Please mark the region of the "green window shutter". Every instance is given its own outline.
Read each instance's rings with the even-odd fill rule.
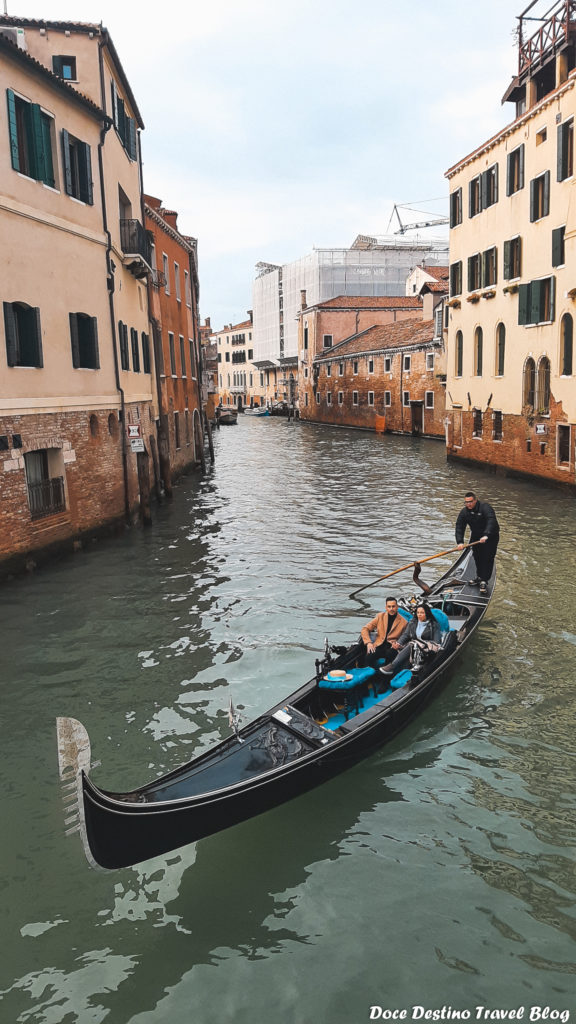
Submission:
[[[493,283],[496,284],[498,280],[498,248],[495,246],[493,249],[494,276]]]
[[[517,241],[518,253],[518,276],[521,276],[522,272],[522,240],[519,236]]]
[[[52,153],[52,140],[50,123],[50,119],[42,112],[41,117],[42,131],[44,143],[44,169],[45,175],[43,180],[49,187],[55,187],[55,180]]]
[[[47,175],[45,144],[41,110],[38,104],[29,104],[31,135],[31,176],[37,180],[46,181]]]
[[[127,130],[127,147],[130,158],[136,162],[137,156],[136,128],[134,119],[126,116]]]
[[[510,241],[504,241],[503,262],[503,276],[504,280],[509,280],[511,276],[510,257],[510,251],[511,245]]]
[[[80,194],[79,198],[84,202],[93,206],[93,188],[91,162],[91,152],[89,144],[78,142],[78,153],[80,168]]]
[[[543,207],[543,216],[548,216],[550,207],[550,171],[546,171],[544,177],[544,184]]]
[[[512,154],[509,153],[507,156],[506,173],[506,195],[509,196],[511,195],[511,170]]]
[[[552,266],[556,267],[562,264],[562,250],[563,228],[557,228],[552,230]]]
[[[18,365],[18,336],[17,325],[13,307],[11,303],[3,302],[7,358],[7,362],[8,366],[14,366]]]
[[[12,90],[7,89],[8,118],[10,142],[11,161],[13,169],[17,171],[21,171],[19,152],[15,97]]]
[[[537,324],[542,320],[541,313],[542,284],[540,280],[532,281],[530,286],[531,292],[530,296],[529,323]]]
[[[79,345],[77,315],[74,313],[69,313],[70,334],[71,340],[72,362],[74,368],[78,368],[80,365],[80,360]]]
[[[113,122],[116,127],[118,126],[117,94],[114,80],[111,80],[111,96],[112,118]]]
[[[496,164],[493,169],[494,189],[494,203],[498,202],[499,194],[499,166],[500,165]]]
[[[117,105],[118,119],[117,128],[121,139],[124,146],[126,146],[126,116],[125,112],[124,101],[117,94]]]
[[[519,286],[518,300],[518,321],[519,325],[525,325],[531,322],[529,318],[530,304],[530,293],[531,289],[530,284],[523,284]]]
[[[480,193],[481,205],[481,209],[485,209],[487,205],[488,189],[488,172],[486,171],[481,174],[481,188]]]
[[[519,189],[522,189],[524,186],[524,179],[525,169],[524,171],[525,164],[524,160],[525,152],[525,146],[526,145],[522,144],[519,149]]]
[[[468,192],[469,190],[469,218],[473,217],[474,213],[473,198],[474,189],[473,180],[469,182]]]
[[[44,364],[43,361],[42,333],[41,329],[40,312],[40,308],[36,307],[34,310],[36,325],[36,344],[37,348],[36,367],[42,368]]]
[[[482,252],[481,284],[484,288],[488,283],[488,264],[489,250]]]
[[[97,318],[95,317],[91,318],[93,337],[93,368],[96,369],[100,369],[100,367],[98,337]]]
[[[535,178],[530,181],[530,221],[534,222],[536,218],[536,187],[537,183]]]
[[[468,261],[468,291],[474,291],[474,279],[473,258],[469,256]]]
[[[62,129],[61,135],[62,141],[62,151],[64,175],[64,180],[65,190],[68,195],[73,195],[72,182],[72,177],[70,157],[69,134],[67,130]]]
[[[555,308],[556,286],[556,281],[555,276],[551,276],[550,281],[550,315],[549,320],[554,321],[555,319]]]

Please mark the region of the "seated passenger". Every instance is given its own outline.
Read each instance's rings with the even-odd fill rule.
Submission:
[[[420,666],[420,657],[414,658],[415,649],[420,648],[424,654],[437,650],[441,642],[441,631],[440,626],[432,614],[430,606],[424,602],[418,606],[414,616],[402,634],[399,652],[391,663],[380,668],[380,672],[389,679],[404,668],[408,668],[412,661],[412,673],[419,671]]]
[[[403,634],[408,624],[405,618],[399,614],[397,600],[393,597],[387,597],[385,604],[386,611],[378,613],[361,631],[361,637],[366,649],[364,661],[365,666],[377,668],[379,659],[390,660],[400,648],[399,639]],[[373,642],[370,635],[374,630],[376,634]]]

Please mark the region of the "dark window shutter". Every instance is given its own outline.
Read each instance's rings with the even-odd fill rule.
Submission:
[[[566,176],[566,158],[565,135],[565,124],[559,124],[557,130],[557,180],[562,181]]]
[[[499,194],[499,165],[497,164],[493,167],[493,172],[487,172],[489,173],[493,173],[493,182],[494,186],[493,191],[493,201],[494,203],[498,202]]]
[[[469,256],[468,261],[468,291],[474,291],[474,277],[473,262],[474,258]]]
[[[98,338],[97,317],[91,317],[93,344],[93,369],[100,369]]]
[[[507,160],[506,183],[506,195],[509,196],[512,194],[512,155],[510,152],[507,156]]]
[[[68,130],[62,129],[61,138],[62,136],[62,149],[64,176],[65,191],[69,195],[73,195],[72,182],[72,177],[70,157],[69,138]]]
[[[498,248],[495,246],[493,249],[493,284],[496,284],[498,280]]]
[[[524,144],[522,144],[519,149],[519,189],[522,189],[524,186],[524,168],[525,164],[524,162],[525,148]]]
[[[511,276],[510,259],[510,251],[511,245],[510,241],[504,241],[503,264],[503,277],[505,280],[509,280]]]
[[[73,368],[78,368],[80,365],[80,360],[77,315],[74,313],[69,313],[70,333],[71,340],[72,360]]]
[[[521,276],[522,270],[522,240],[519,236],[517,240],[518,262],[518,276]]]
[[[532,281],[530,285],[531,290],[529,316],[529,323],[539,323],[541,319],[541,308],[542,282],[539,280],[535,281]]]
[[[36,345],[37,349],[36,366],[42,368],[44,364],[43,361],[42,333],[41,329],[40,308],[37,306],[34,310],[36,325]]]
[[[473,217],[474,213],[474,206],[473,202],[474,188],[473,180],[469,182],[469,218]]]
[[[14,366],[18,365],[18,336],[17,325],[12,304],[7,302],[3,302],[7,357],[7,362],[8,366]]]
[[[46,115],[41,112],[41,129],[43,138],[44,150],[44,175],[43,180],[49,187],[55,187],[55,180],[52,153],[52,144],[50,124],[50,120]]]
[[[80,168],[80,194],[79,198],[84,202],[93,206],[93,190],[91,160],[91,152],[89,144],[78,142],[78,152]]]
[[[126,145],[126,119],[124,103],[123,99],[117,96],[116,104],[117,102],[118,121],[117,126],[120,137],[124,145]]]
[[[481,209],[485,209],[487,205],[488,185],[488,173],[490,172],[484,171],[481,176]]]
[[[485,286],[488,284],[489,272],[488,274],[489,262],[489,250],[487,250],[482,253],[481,283],[481,285]]]
[[[519,286],[518,301],[518,321],[519,325],[525,325],[530,323],[529,315],[530,309],[530,294],[531,288],[530,284],[523,284]]]
[[[549,317],[550,321],[555,321],[555,308],[556,286],[556,280],[553,275],[550,279],[550,313]]]
[[[31,152],[32,160],[31,175],[38,180],[44,181],[48,178],[47,169],[47,162],[45,148],[45,141],[40,106],[37,104],[30,104],[29,108],[31,131]]]
[[[563,262],[562,257],[562,244],[564,228],[557,228],[552,230],[552,266],[555,267],[559,266]]]
[[[20,164],[18,142],[18,137],[15,98],[13,90],[7,89],[8,118],[10,141],[11,161],[13,169],[20,172]]]
[[[117,128],[118,122],[117,95],[117,94],[114,80],[111,80],[111,96],[112,118],[114,124]]]
[[[537,183],[535,178],[530,181],[530,221],[534,222],[536,218],[535,216],[536,212],[536,187]]]
[[[137,156],[137,151],[136,128],[134,119],[128,117],[126,118],[127,126],[127,146],[129,155],[132,160],[136,162]]]
[[[543,207],[542,216],[549,216],[550,200],[550,171],[546,171],[544,177],[543,202]]]

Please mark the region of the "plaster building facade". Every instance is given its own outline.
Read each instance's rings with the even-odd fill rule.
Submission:
[[[248,319],[239,323],[226,325],[222,330],[214,333],[211,338],[217,349],[218,374],[217,381],[219,403],[225,406],[233,406],[240,411],[247,406],[261,406],[266,404],[267,378],[265,371],[258,369],[253,360],[253,328],[252,311],[248,311]]]
[[[176,212],[163,207],[160,199],[145,194],[145,226],[152,240],[151,262],[153,271],[149,278],[149,298],[155,361],[157,373],[158,441],[160,472],[166,490],[170,490],[172,479],[191,466],[201,463],[203,459],[203,442],[200,350],[199,346],[197,250],[195,239],[182,235],[178,229]]]
[[[5,98],[0,111],[0,235],[3,251],[11,253],[3,268],[0,358],[4,365],[0,381],[0,560],[6,569],[79,537],[146,511],[151,475],[145,440],[155,431],[146,283],[149,266],[141,215],[139,133],[143,125],[128,83],[109,35],[101,26],[0,17],[0,77]],[[144,442],[144,452],[132,452],[127,428]]]
[[[564,1],[551,7],[539,29],[533,35],[534,21],[525,10],[519,19],[519,69],[503,99],[516,104],[516,116],[510,124],[447,171],[450,191],[450,284],[447,380],[449,457],[469,460],[509,473],[521,474],[575,486],[576,399],[574,349],[576,229],[574,158],[574,120],[576,112],[576,28],[573,3]]]

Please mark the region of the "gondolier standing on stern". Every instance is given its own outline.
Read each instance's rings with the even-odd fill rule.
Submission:
[[[477,574],[476,578],[470,582],[479,586],[480,594],[487,594],[487,585],[492,573],[499,540],[499,524],[494,510],[490,504],[479,501],[473,492],[466,492],[464,508],[460,512],[456,521],[455,534],[456,542],[460,550],[465,547],[464,538],[466,527],[470,526],[470,543],[479,542],[473,549],[473,555],[476,566]]]

